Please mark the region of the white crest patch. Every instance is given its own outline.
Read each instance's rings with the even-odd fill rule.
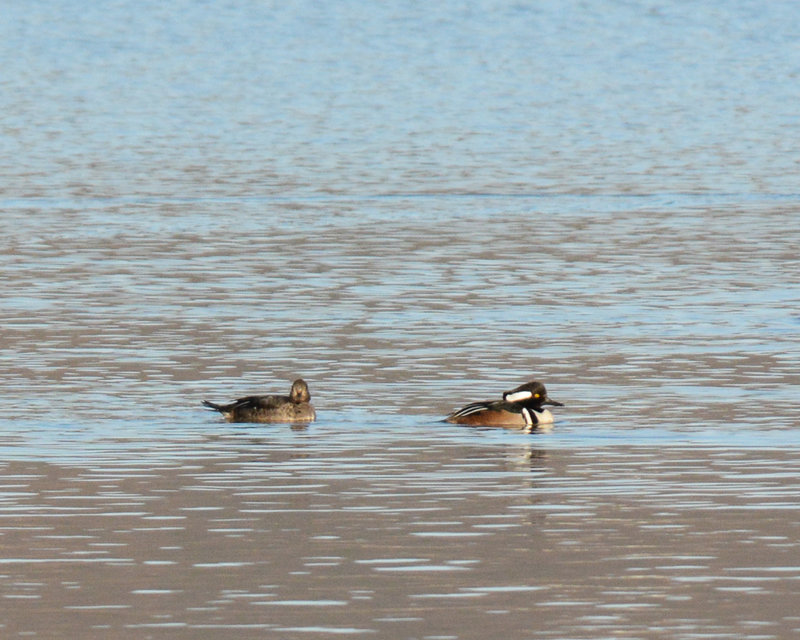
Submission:
[[[517,402],[526,400],[530,399],[533,395],[531,391],[527,390],[519,391],[513,393],[509,393],[505,395],[504,399],[509,402]]]

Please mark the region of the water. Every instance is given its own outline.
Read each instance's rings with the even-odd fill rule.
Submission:
[[[87,7],[50,1],[6,6],[0,26],[0,208],[4,223],[0,259],[0,373],[5,411],[0,419],[0,619],[3,637],[306,638],[367,635],[391,638],[783,638],[798,635],[798,435],[799,227],[797,10],[792,3],[570,3],[439,5],[115,3]],[[553,428],[536,432],[470,429],[438,422],[450,409],[496,395],[534,376],[564,405]],[[296,375],[308,380],[320,420],[306,428],[225,424],[199,404],[255,392],[285,393]]]

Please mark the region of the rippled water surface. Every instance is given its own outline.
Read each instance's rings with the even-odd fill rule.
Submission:
[[[390,638],[784,638],[800,635],[800,437],[797,405],[800,386],[800,173],[798,10],[793,3],[533,3],[415,4],[115,2],[91,7],[50,0],[6,7],[0,30],[0,211],[4,222],[0,258],[0,628],[2,637],[137,638],[314,638],[369,635]],[[535,376],[562,403],[554,427],[532,432],[474,429],[441,423],[442,416],[469,401],[491,398]],[[199,405],[252,393],[285,393],[297,375],[308,380],[319,421],[310,425],[229,425]]]

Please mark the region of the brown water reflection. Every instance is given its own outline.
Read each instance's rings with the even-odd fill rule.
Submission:
[[[674,444],[663,448],[620,446],[591,449],[536,448],[537,436],[510,435],[501,443],[453,430],[405,438],[380,437],[358,446],[341,436],[329,435],[328,442],[289,431],[227,434],[195,444],[201,454],[82,465],[21,461],[2,464],[1,578],[4,636],[155,638],[280,638],[367,634],[396,638],[577,637],[786,638],[800,628],[797,611],[800,466],[795,450],[699,448]]]

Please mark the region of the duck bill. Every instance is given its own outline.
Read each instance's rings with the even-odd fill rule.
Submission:
[[[561,407],[565,406],[564,404],[554,400],[548,397],[546,397],[542,403],[544,405],[558,406]]]

